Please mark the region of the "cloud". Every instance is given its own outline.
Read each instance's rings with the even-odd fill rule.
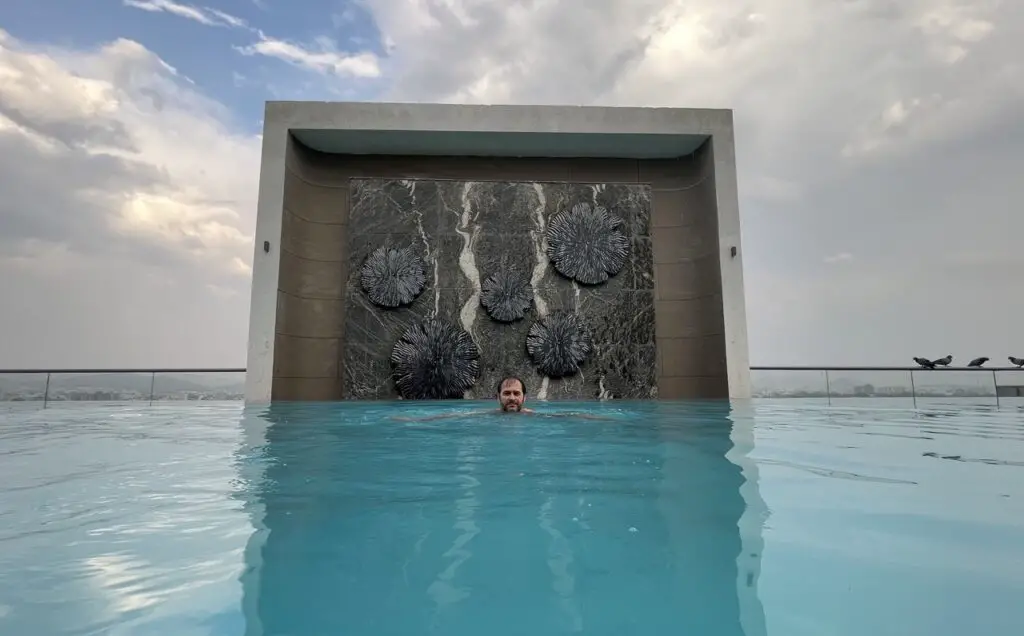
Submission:
[[[650,105],[692,105],[735,108],[749,153],[754,143],[777,154],[785,146],[816,145],[832,156],[865,134],[890,140],[906,132],[875,130],[870,123],[894,104],[933,99],[922,85],[957,87],[962,80],[977,77],[971,84],[981,85],[1009,62],[986,68],[981,64],[948,64],[939,50],[954,45],[967,53],[988,44],[1000,3],[947,0],[914,0],[904,3],[876,0],[822,3],[811,0],[783,0],[776,3],[644,0],[596,0],[583,7],[567,1],[507,6],[481,0],[404,4],[368,0],[384,36],[396,43],[393,63],[399,73],[393,96],[407,99],[467,102],[539,102]],[[987,97],[979,94],[969,100],[983,110]],[[1009,41],[996,46],[1008,54]],[[904,122],[905,130],[917,124]]]
[[[178,317],[211,311],[214,306],[201,304],[204,283],[241,292],[248,290],[258,179],[259,137],[234,132],[227,109],[201,95],[169,65],[140,44],[122,38],[88,51],[29,46],[0,30],[0,192],[0,267],[4,297],[30,299],[6,304],[3,328],[20,336],[0,342],[0,358],[7,364],[27,364],[39,357],[41,341],[61,342],[68,350],[49,353],[52,363],[95,346],[62,337],[80,333],[76,321],[96,330],[90,338],[108,343],[107,352],[86,365],[134,357],[132,350],[115,341],[138,330],[121,324],[120,314],[142,320],[169,341],[155,343],[142,339],[132,344],[147,353],[194,350],[187,329],[213,334],[223,317],[238,311],[209,315],[192,325]],[[238,346],[245,338],[221,333],[219,337]],[[173,299],[183,304],[176,311],[163,304]],[[238,363],[237,353],[219,363]],[[248,305],[243,293],[236,303]],[[218,343],[206,343],[223,353]]]
[[[77,251],[146,244],[146,250],[159,250],[177,258],[216,267],[246,253],[247,232],[252,230],[252,222],[243,222],[241,210],[253,207],[258,139],[233,135],[221,119],[228,117],[222,107],[193,92],[172,68],[138,43],[121,39],[85,54],[32,49],[5,35],[0,52],[0,141],[6,177],[2,240],[10,244],[30,239],[64,242]],[[45,187],[52,179],[60,179],[62,188]],[[236,163],[217,167],[215,161]]]
[[[314,73],[342,78],[378,78],[381,74],[379,59],[374,53],[365,51],[355,53],[340,51],[332,38],[325,36],[317,37],[309,44],[268,36],[263,31],[253,28],[243,19],[217,9],[177,3],[172,0],[122,0],[125,6],[156,13],[168,13],[209,26],[234,28],[249,31],[257,36],[258,40],[248,45],[232,47],[244,56],[262,56],[275,59]],[[335,27],[339,26],[338,19],[350,23],[357,15],[355,9],[349,7],[331,17]],[[267,7],[257,4],[263,10]]]
[[[849,253],[845,252],[841,252],[826,257],[823,259],[825,263],[830,264],[835,264],[852,260],[853,256]]]
[[[389,83],[383,99],[406,101],[722,107],[734,108],[752,361],[759,364],[902,364],[912,355],[1013,356],[1024,302],[1018,279],[1024,267],[1021,165],[1024,160],[1024,67],[1019,54],[1024,4],[998,0],[779,0],[775,2],[691,0],[494,1],[488,0],[360,0],[379,32],[382,55],[350,50],[325,37],[305,44],[296,33],[274,38],[200,5],[134,0],[147,9],[254,35],[254,41],[237,49],[251,58],[272,58],[309,72],[309,82],[349,91],[366,79]],[[259,139],[236,132],[228,109],[204,96],[172,66],[135,41],[117,40],[87,51],[31,46],[0,33],[0,295],[21,299],[0,314],[0,328],[23,337],[0,339],[0,357],[7,364],[239,364],[244,360],[248,281],[259,163]]]
[[[214,26],[238,28],[247,28],[248,26],[245,20],[222,11],[212,8],[198,7],[169,0],[123,0],[123,5],[129,7],[155,13],[168,13],[209,26]]]
[[[1024,296],[1013,291],[1012,272],[1024,266],[1024,251],[1012,244],[1024,231],[1024,217],[1015,208],[1024,191],[1014,172],[1024,159],[1024,62],[1020,62],[1019,41],[1024,28],[1024,5],[996,0],[847,0],[839,2],[800,0],[717,2],[710,0],[596,0],[592,2],[496,3],[483,0],[401,3],[365,0],[389,49],[384,71],[395,77],[387,99],[416,101],[714,107],[734,108],[752,361],[763,364],[839,363],[858,364],[902,363],[911,353],[952,346],[964,355],[1010,347],[1020,329],[1011,317],[1024,311]],[[844,252],[858,257],[840,260],[842,267],[822,267],[822,253],[839,258]],[[972,254],[969,265],[950,261],[949,253]],[[992,309],[981,314],[972,308],[979,303]]]
[[[314,72],[344,77],[373,78],[380,76],[381,72],[377,56],[368,52],[352,54],[339,52],[330,38],[319,38],[315,41],[316,49],[308,48],[296,43],[269,37],[260,32],[258,41],[251,45],[235,48],[244,55],[259,55],[275,58],[300,68]]]

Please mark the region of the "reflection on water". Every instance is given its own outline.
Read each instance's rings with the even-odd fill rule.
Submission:
[[[1024,418],[1015,411],[943,407],[925,411],[807,404],[792,399],[783,404],[664,403],[550,404],[541,409],[591,411],[608,419],[480,415],[419,422],[390,421],[389,415],[440,413],[454,406],[422,403],[281,405],[243,410],[238,404],[74,407],[0,412],[0,634],[183,634],[265,636],[291,634],[695,634],[750,636],[797,636],[882,634],[948,636],[976,633],[1019,633],[1023,625],[1024,493]]]
[[[422,422],[381,421],[391,412],[385,406],[277,405],[266,410],[268,467],[260,498],[267,535],[260,538],[262,561],[252,575],[258,582],[256,611],[264,633],[598,634],[697,632],[741,636],[739,586],[756,606],[756,590],[747,584],[754,572],[738,573],[738,556],[743,552],[737,524],[744,513],[741,468],[725,457],[732,447],[728,404],[672,405],[651,403],[618,405],[564,404],[541,406],[544,411],[564,410],[602,413],[604,420],[488,414]],[[404,404],[405,413],[434,414],[452,406]]]
[[[893,409],[886,401],[865,400],[862,404],[829,409],[796,403],[756,406],[755,449],[750,456],[759,468],[759,492],[772,512],[763,529],[765,548],[758,594],[765,608],[768,633],[792,636],[882,634],[905,636],[1023,633],[1024,609],[1019,602],[1024,590],[1024,486],[1024,418],[1017,410],[945,405],[922,411]],[[983,463],[940,459],[947,456],[991,459]]]
[[[238,610],[242,597],[237,580],[243,565],[242,551],[251,533],[250,521],[240,502],[229,497],[238,474],[232,456],[239,443],[238,406],[227,404],[190,408],[80,407],[0,412],[0,597],[0,634],[54,636],[97,634],[243,634],[244,618]]]

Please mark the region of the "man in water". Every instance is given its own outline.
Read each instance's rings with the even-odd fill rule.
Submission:
[[[497,389],[497,394],[500,410],[504,412],[527,413],[534,413],[532,409],[525,408],[524,404],[526,400],[526,390],[525,385],[522,380],[516,377],[505,377],[499,383]]]
[[[593,414],[574,412],[538,413],[524,406],[526,399],[526,389],[525,384],[520,378],[513,376],[507,376],[498,383],[497,390],[497,397],[499,405],[498,413],[521,413],[535,415],[543,417],[573,416],[585,419],[598,420],[610,420],[610,418]],[[393,416],[389,419],[399,421],[430,421],[474,414],[480,414],[495,413],[489,410],[487,411],[452,412],[420,417]]]
[[[498,412],[509,413],[535,413],[532,409],[525,408],[526,391],[524,382],[519,378],[511,376],[502,379],[497,385],[497,395],[499,406]],[[470,414],[473,412],[450,412],[423,417],[413,418],[402,416],[395,416],[390,419],[402,421],[428,421]],[[491,413],[494,411],[476,411],[481,414]]]
[[[569,415],[585,419],[598,420],[609,420],[610,418],[593,414],[575,412],[547,413],[538,414],[533,410],[525,407],[526,395],[525,383],[519,378],[514,376],[507,376],[500,381],[497,388],[498,399],[500,412],[507,413],[525,413],[548,417],[555,417]]]

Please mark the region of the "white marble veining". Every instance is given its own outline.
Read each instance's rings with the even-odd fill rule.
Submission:
[[[473,249],[481,227],[475,223],[476,217],[473,211],[470,195],[474,183],[466,182],[463,186],[461,201],[461,212],[460,221],[456,228],[456,232],[463,238],[463,245],[459,258],[459,266],[473,287],[473,292],[463,306],[460,312],[460,321],[463,328],[479,346],[479,341],[473,329],[478,309],[481,290],[481,278],[477,266]]]
[[[534,242],[535,262],[530,281],[533,292],[536,309],[539,316],[546,316],[548,312],[547,305],[540,292],[540,285],[549,268],[549,261],[547,257],[546,224],[543,214],[546,206],[546,198],[542,184],[534,182],[533,186],[537,196],[537,205],[534,211],[534,229],[530,231]]]
[[[425,230],[423,223],[423,214],[419,206],[415,204],[416,186],[416,180],[402,180],[402,185],[410,189],[410,197],[413,202],[414,206],[412,211],[415,217],[419,235],[425,249],[425,260],[433,265],[434,314],[435,316],[439,313],[440,301],[439,268],[439,264],[436,251],[431,245],[428,234]]]
[[[542,184],[534,182],[533,187],[537,196],[537,205],[534,211],[534,229],[530,231],[534,242],[535,262],[530,281],[533,292],[536,311],[539,317],[548,316],[548,307],[540,291],[540,285],[548,271],[549,263],[547,256],[546,225],[544,217],[544,211],[546,207],[546,198]],[[549,384],[549,378],[544,376],[537,394],[537,399],[546,400]]]

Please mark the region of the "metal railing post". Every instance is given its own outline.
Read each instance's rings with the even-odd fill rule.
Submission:
[[[151,373],[151,380],[149,400],[149,406],[152,406],[154,397],[155,377],[155,371]]]
[[[47,372],[46,377],[44,389],[44,401],[43,408],[46,409],[48,402],[48,394],[51,376],[51,373]]]
[[[992,378],[996,404],[997,408],[1001,407],[1000,406],[1000,402],[999,389],[996,371],[992,370],[991,374]]]
[[[832,403],[831,400],[830,381],[829,372],[826,368],[824,371],[825,376],[826,388],[827,402],[830,407]]]
[[[917,407],[916,394],[916,388],[914,378],[914,372],[912,369],[909,373],[911,385],[913,406],[916,410]]]

